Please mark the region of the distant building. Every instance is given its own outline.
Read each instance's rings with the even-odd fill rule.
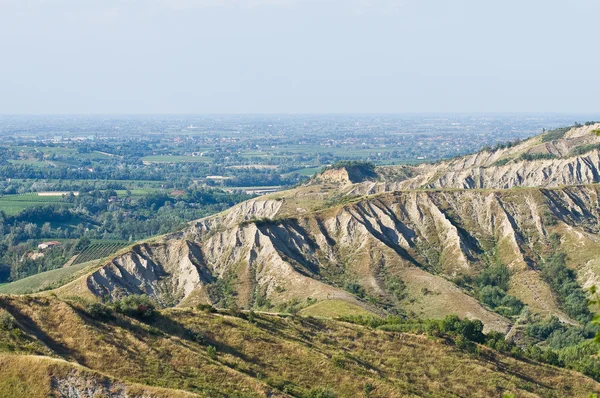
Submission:
[[[53,247],[62,245],[61,244],[61,243],[57,241],[47,241],[49,242],[45,242],[38,244],[38,249],[43,250]]]

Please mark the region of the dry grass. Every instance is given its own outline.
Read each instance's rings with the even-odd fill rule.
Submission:
[[[132,397],[182,398],[196,396],[188,392],[155,388],[132,383],[125,383],[96,372],[91,371],[79,365],[62,360],[47,357],[20,355],[6,355],[0,354],[0,369],[2,369],[2,377],[0,377],[0,396],[15,398],[40,398],[52,396],[56,396],[56,385],[60,383],[71,388],[83,390],[83,388],[96,389],[96,396],[115,396],[119,393],[127,394]]]
[[[376,316],[373,313],[357,305],[352,304],[342,300],[324,300],[301,310],[300,314],[304,316],[308,316],[328,318],[334,318],[344,316]]]
[[[509,358],[483,348],[479,356],[461,351],[451,344],[416,335],[378,331],[355,325],[311,318],[285,318],[258,314],[254,324],[240,318],[183,309],[165,311],[150,325],[120,316],[111,321],[101,322],[88,318],[77,305],[49,297],[2,297],[0,304],[14,314],[26,331],[36,335],[58,355],[93,370],[124,381],[193,392],[199,395],[212,397],[304,396],[314,388],[332,389],[338,397],[362,396],[366,384],[375,388],[370,397],[398,397],[402,396],[439,397],[465,396],[476,397],[502,396],[505,391],[522,396],[587,397],[590,392],[600,392],[600,385],[588,378],[565,370]],[[29,388],[34,395],[46,393],[47,385],[42,373],[32,376],[26,385],[14,384],[14,389]],[[19,378],[18,366],[9,366],[10,370],[2,388],[10,393],[11,381]],[[217,348],[217,355],[213,359],[206,353],[208,344]]]

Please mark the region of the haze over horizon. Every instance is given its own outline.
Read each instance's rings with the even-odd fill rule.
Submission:
[[[571,114],[595,113],[600,109],[598,68],[600,56],[594,52],[600,3],[591,0],[507,2],[491,4],[474,1],[406,1],[216,0],[114,0],[78,2],[74,0],[0,0],[0,47],[3,51],[0,66],[0,114],[228,114],[251,113],[271,114],[358,113],[548,113]]]

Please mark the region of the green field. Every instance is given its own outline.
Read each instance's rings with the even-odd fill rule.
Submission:
[[[140,197],[153,193],[160,192],[161,190],[157,188],[135,188],[129,190],[131,194],[132,197]],[[116,192],[119,197],[123,197],[127,196],[127,190],[116,190]],[[169,191],[171,190],[167,190],[167,192]]]
[[[213,162],[214,158],[203,156],[179,156],[160,155],[156,156],[147,156],[142,158],[143,162],[156,163],[183,163],[190,162],[199,163],[197,162],[209,163]]]
[[[51,204],[59,204],[62,206],[69,206],[70,204],[63,201],[63,198],[59,196],[39,196],[33,192],[32,194],[10,195],[0,196],[0,210],[5,212],[8,215],[15,215],[27,208],[35,206]]]
[[[54,288],[61,286],[73,280],[77,277],[84,274],[87,268],[94,264],[94,262],[88,262],[72,266],[53,270],[40,273],[8,284],[0,285],[0,294],[26,294]]]

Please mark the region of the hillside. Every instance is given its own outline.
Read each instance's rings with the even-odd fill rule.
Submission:
[[[92,370],[76,379],[113,377],[102,385],[128,390],[130,382],[211,396],[286,396],[311,397],[311,388],[335,389],[336,396],[354,396],[367,384],[375,386],[375,396],[463,396],[475,391],[474,396],[498,396],[504,391],[523,396],[584,396],[598,387],[591,380],[532,361],[540,361],[574,369],[600,380],[600,365],[591,339],[599,330],[592,320],[586,289],[600,283],[600,134],[600,123],[553,131],[529,140],[432,165],[381,167],[356,162],[334,165],[301,187],[245,201],[219,214],[189,223],[182,231],[136,243],[109,258],[71,273],[67,267],[58,272],[24,279],[20,285],[6,284],[0,292],[21,293],[61,285],[58,289],[27,296],[0,296],[1,304],[31,337],[26,343],[4,342],[5,351],[60,357]],[[501,344],[498,350],[512,353],[510,358],[493,351],[481,357],[451,341],[427,340],[423,324],[452,315],[481,321],[483,331],[527,352],[528,363]],[[99,319],[88,312],[92,302],[114,305],[127,296],[146,295],[164,310],[154,321],[143,323],[121,316]],[[329,320],[340,317],[402,320],[401,334]],[[238,316],[203,314],[192,308],[208,304]],[[260,311],[258,324],[241,320],[240,310]],[[340,355],[344,364],[331,371],[320,370]],[[207,344],[216,347],[226,355],[207,354]],[[49,375],[41,388],[57,387]],[[488,379],[473,379],[480,372],[491,372]],[[189,337],[196,332],[203,336],[200,343]],[[267,355],[283,349],[281,359]],[[292,319],[276,314],[297,314]]]
[[[299,317],[291,318],[257,314],[250,320],[217,313],[206,313],[192,309],[163,311],[143,322],[117,313],[101,315],[83,300],[60,300],[54,297],[40,298],[3,298],[0,304],[11,315],[2,314],[2,318],[14,319],[12,329],[0,328],[0,343],[5,347],[10,346],[10,354],[0,355],[3,376],[0,381],[0,392],[4,396],[32,398],[54,396],[168,397],[200,396],[205,397],[335,397],[365,396],[372,397],[491,397],[509,393],[521,397],[586,397],[593,392],[600,392],[600,384],[573,372],[529,361],[515,359],[481,346],[474,351],[457,348],[453,339],[381,330],[342,322]]]
[[[318,300],[341,299],[377,313],[397,310],[427,318],[448,315],[448,302],[458,315],[476,317],[495,330],[506,331],[511,322],[478,302],[467,287],[453,283],[462,278],[474,278],[486,267],[500,262],[510,270],[510,293],[521,300],[534,312],[550,312],[568,321],[552,290],[540,275],[539,267],[543,259],[556,250],[569,255],[569,266],[576,270],[583,285],[594,283],[600,265],[597,254],[600,247],[599,186],[591,185],[550,189],[441,191],[410,191],[379,194],[328,207],[322,210],[299,212],[297,216],[287,216],[285,205],[299,208],[306,195],[297,200],[303,189],[290,193],[291,198],[253,200],[216,217],[195,222],[185,232],[134,246],[133,250],[113,259],[111,263],[59,290],[61,295],[86,293],[98,297],[119,297],[127,293],[148,294],[167,306],[185,306],[205,302],[225,306],[235,303],[242,308],[281,309],[291,304],[304,302],[309,298]],[[402,287],[402,292],[395,293],[394,282]]]
[[[580,285],[588,288],[598,280],[600,239],[599,187],[593,184],[549,188],[531,187],[524,189],[448,189],[406,190],[359,196],[353,195],[365,182],[342,184],[328,181],[331,177],[299,188],[244,202],[220,214],[194,222],[184,231],[136,245],[89,274],[59,289],[57,293],[62,296],[75,294],[112,300],[128,294],[149,294],[165,307],[195,305],[199,303],[277,311],[306,307],[314,301],[341,300],[375,314],[400,314],[421,318],[440,318],[451,313],[482,320],[488,330],[508,331],[517,320],[520,304],[507,309],[480,300],[482,286],[477,281],[482,272],[493,266],[505,267],[510,276],[502,288],[509,297],[516,297],[531,313],[555,315],[564,322],[576,324],[577,311],[565,308],[564,299],[541,273],[543,264],[554,253],[564,253]],[[597,140],[590,132],[600,124],[563,132],[568,142],[549,141],[556,148]],[[494,156],[513,156],[524,151],[539,150],[540,136],[506,149]],[[464,158],[451,164],[470,162]],[[582,177],[573,171],[573,180]]]
[[[393,166],[378,168],[378,181],[366,181],[352,187],[351,193],[363,195],[398,190],[427,188],[432,189],[444,188],[467,189],[479,188],[498,189],[507,189],[515,187],[555,187],[563,185],[592,184],[600,182],[600,134],[600,122],[586,126],[558,129],[516,144],[502,146],[494,150],[484,150],[474,154],[443,162],[416,166]]]

